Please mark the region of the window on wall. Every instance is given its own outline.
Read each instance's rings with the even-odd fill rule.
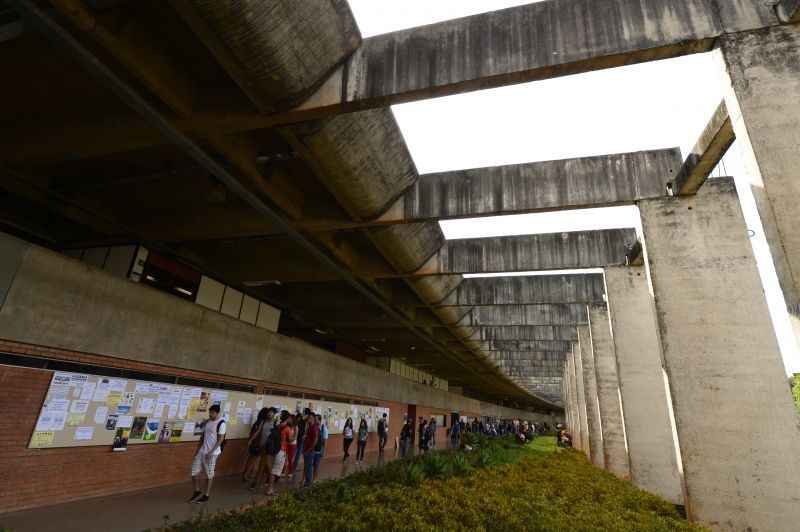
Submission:
[[[190,301],[194,301],[200,284],[201,274],[183,265],[151,251],[148,256],[141,277],[141,282]]]

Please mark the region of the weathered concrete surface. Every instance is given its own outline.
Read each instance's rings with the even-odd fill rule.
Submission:
[[[347,63],[345,101],[354,106],[381,105],[565,75],[710,50],[715,38],[727,31],[741,31],[775,23],[777,17],[767,5],[749,0],[551,0],[492,12],[368,38]],[[314,102],[318,106],[339,104],[343,98],[334,94],[326,101]]]
[[[455,240],[448,241],[439,253],[425,266],[418,271],[417,275],[431,275],[447,273],[492,273],[603,267],[611,265],[625,264],[627,251],[636,241],[635,229],[612,229],[605,230],[490,238]]]
[[[485,341],[507,340],[512,341],[560,340],[569,341],[577,341],[577,333],[574,326],[512,326],[510,327],[482,327],[476,330],[475,338]]]
[[[695,194],[719,163],[736,138],[726,104],[722,100],[691,152],[687,157],[674,180],[670,185],[674,195],[686,195]]]
[[[211,49],[219,61],[230,69],[246,94],[259,94],[258,100],[270,103],[272,107],[296,103],[310,94],[328,74],[360,45],[361,37],[355,20],[345,0],[310,0],[298,3],[292,0],[283,0],[268,2],[247,1],[243,2],[218,2],[214,0],[173,0],[172,4],[200,37],[211,33],[222,41],[220,47]]]
[[[582,364],[579,345],[575,343],[571,352],[570,356],[573,362],[573,373],[572,377],[575,381],[578,415],[578,422],[580,426],[580,432],[581,448],[591,461],[591,452],[586,403],[585,387],[584,386]]]
[[[800,233],[797,229],[798,209],[797,199],[800,195],[800,183],[797,159],[797,147],[800,143],[800,107],[795,103],[800,95],[800,29],[796,26],[784,26],[771,29],[727,36],[721,40],[718,58],[726,67],[730,84],[726,83],[725,99],[747,172],[787,305],[796,322],[800,319]]]
[[[664,196],[667,182],[678,172],[682,161],[679,148],[669,149],[482,168],[423,175],[401,199],[404,222],[419,219],[440,219],[469,216],[495,215],[585,207],[597,207],[631,203],[639,199]]]
[[[602,426],[606,469],[620,478],[630,479],[629,457],[621,402],[615,350],[608,310],[604,307],[589,306],[589,315],[591,338],[595,364],[598,400]]]
[[[567,358],[567,382],[569,406],[571,413],[571,419],[570,430],[572,434],[572,443],[574,448],[587,452],[584,446],[585,437],[583,430],[582,418],[579,412],[579,407],[578,392],[576,374],[576,361],[573,351]]]
[[[489,306],[477,306],[473,308],[464,324],[471,327],[484,326],[531,326],[544,325],[565,326],[586,323],[585,306],[578,304],[543,304],[539,305],[511,305]]]
[[[481,342],[481,349],[488,351],[523,351],[521,352],[535,351],[568,352],[571,348],[571,341],[561,340],[546,340],[524,341],[494,340],[493,341]]]
[[[800,435],[781,357],[734,185],[731,179],[710,179],[696,196],[641,202],[640,207],[665,361],[669,379],[689,501],[687,508],[691,517],[721,530],[795,531],[800,520]]]
[[[676,443],[673,437],[674,422],[669,405],[669,392],[663,370],[660,338],[645,267],[612,267],[605,270],[614,343],[630,462],[631,480],[640,488],[659,495],[676,504],[685,504]]]
[[[275,334],[148,287],[115,277],[80,262],[31,245],[25,252],[0,313],[0,338],[35,344],[226,375],[258,379],[269,383],[282,384],[411,404],[418,404],[455,411],[479,412],[479,401],[425,386],[317,348],[298,340]],[[9,256],[0,255],[0,263],[9,262]],[[3,234],[1,241],[10,239]]]
[[[390,108],[385,108],[338,116],[328,119],[296,125],[286,129],[296,140],[295,148],[308,155],[305,159],[314,169],[317,176],[354,220],[372,219],[382,214],[418,177],[416,168]]]
[[[780,0],[776,8],[780,19],[785,22],[800,22],[800,0]]]
[[[605,468],[605,455],[603,443],[602,422],[599,407],[596,376],[596,370],[589,326],[578,326],[578,343],[582,367],[582,374],[586,399],[588,432],[590,449],[590,457],[594,465],[601,468]],[[584,312],[588,311],[584,307]]]
[[[519,277],[467,278],[446,298],[439,304],[445,306],[508,305],[531,304],[574,303],[604,302],[605,289],[602,274],[576,274],[572,275],[548,275]]]

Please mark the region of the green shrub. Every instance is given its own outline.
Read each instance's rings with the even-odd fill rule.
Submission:
[[[800,373],[794,375],[792,381],[792,392],[796,409],[800,414]]]
[[[481,442],[480,450],[468,453],[446,451],[392,462],[386,466],[358,473],[337,481],[322,482],[308,490],[280,494],[269,506],[257,507],[243,512],[218,515],[205,520],[182,523],[167,529],[172,532],[251,532],[313,530],[348,531],[401,530],[422,531],[445,530],[554,531],[699,531],[703,528],[681,521],[672,505],[591,465],[582,454],[570,450],[556,451],[554,438],[537,438],[531,445],[509,447],[500,439]],[[499,457],[510,462],[474,469],[474,464],[495,460]]]

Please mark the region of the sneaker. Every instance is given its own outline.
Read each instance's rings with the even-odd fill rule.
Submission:
[[[196,499],[202,495],[202,492],[200,491],[194,491],[192,495],[188,501],[186,502],[194,502],[195,500]]]
[[[205,503],[209,501],[209,496],[207,495],[202,495],[202,496],[192,501],[194,503]]]

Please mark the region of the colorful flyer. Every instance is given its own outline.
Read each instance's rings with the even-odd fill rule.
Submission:
[[[108,414],[108,408],[105,406],[98,406],[95,412],[94,419],[95,424],[103,424],[106,422]]]
[[[115,435],[112,447],[112,451],[127,451],[127,445],[130,432],[130,429],[122,428],[118,428]]]
[[[159,433],[158,442],[161,443],[168,443],[170,440],[172,429],[172,423],[165,421]]]
[[[149,421],[146,423],[143,441],[156,441],[158,435],[158,431],[160,422],[157,420]]]
[[[128,439],[135,440],[140,440],[144,437],[146,429],[147,421],[147,417],[135,417],[133,421],[130,434]]]
[[[168,440],[173,443],[181,441],[181,438],[184,427],[184,421],[177,421],[173,423],[172,431]]]
[[[118,420],[118,415],[114,414],[107,416],[105,426],[106,430],[116,430],[116,428]]]

